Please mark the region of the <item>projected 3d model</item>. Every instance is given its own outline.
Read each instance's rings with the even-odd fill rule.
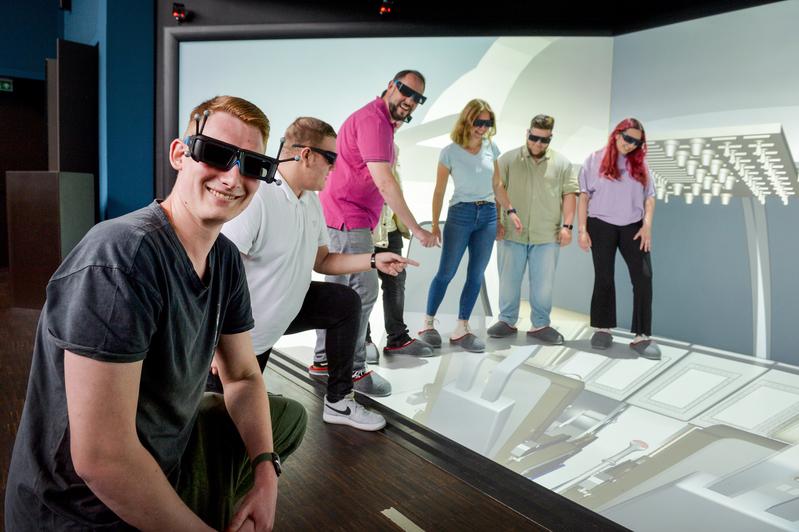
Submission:
[[[769,195],[777,196],[787,206],[790,197],[797,194],[797,171],[780,123],[761,125],[687,131],[652,135],[648,140],[648,162],[655,176],[657,199],[669,202],[669,198],[682,196],[686,204],[690,204],[700,197],[704,204],[710,204],[716,197],[724,205],[729,204],[731,197],[753,197],[763,205]]]

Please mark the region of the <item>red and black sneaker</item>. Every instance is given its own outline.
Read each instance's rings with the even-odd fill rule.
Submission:
[[[314,363],[309,366],[308,370],[310,377],[319,377],[323,378],[328,377],[328,361],[314,361]]]

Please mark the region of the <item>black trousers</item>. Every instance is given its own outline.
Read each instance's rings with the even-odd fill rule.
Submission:
[[[404,301],[406,273],[404,269],[399,275],[393,276],[377,271],[381,283],[383,308],[384,312],[384,323],[387,334],[387,347],[399,347],[411,340],[408,332],[408,328],[404,321]],[[388,233],[388,248],[375,247],[375,253],[392,252],[401,255],[403,246],[402,236],[398,229]],[[371,330],[367,328],[367,339],[371,342]]]
[[[352,378],[354,350],[359,326],[361,305],[360,296],[350,287],[334,283],[312,281],[299,312],[287,329],[285,334],[293,334],[309,330],[322,329],[328,330],[325,343],[328,365],[327,397],[329,401],[336,402],[351,392],[353,387]],[[206,390],[222,393],[222,384],[217,376],[209,374]],[[263,373],[271,353],[271,348],[257,356],[260,368]]]
[[[631,333],[651,336],[652,278],[651,254],[640,249],[640,239],[632,240],[642,225],[641,221],[625,226],[617,226],[603,221],[597,218],[589,217],[587,221],[587,229],[592,245],[591,249],[595,274],[594,288],[591,303],[591,326],[598,328],[616,328],[616,296],[614,279],[615,273],[615,255],[618,248],[627,265],[633,287],[633,313],[631,323]]]

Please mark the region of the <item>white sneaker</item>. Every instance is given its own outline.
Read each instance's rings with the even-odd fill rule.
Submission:
[[[375,412],[369,410],[355,401],[353,392],[352,392],[337,402],[333,403],[329,402],[326,395],[324,401],[323,420],[328,423],[337,424],[348,425],[361,430],[368,431],[376,431],[385,427],[386,423],[385,418],[381,415]]]

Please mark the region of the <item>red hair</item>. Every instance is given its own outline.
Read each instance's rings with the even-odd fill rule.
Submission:
[[[648,179],[648,174],[646,166],[644,162],[647,151],[646,138],[645,130],[640,122],[634,118],[626,118],[616,125],[616,126],[610,135],[600,167],[600,175],[609,179],[620,180],[620,172],[617,166],[618,152],[616,141],[618,134],[629,129],[636,129],[641,131],[641,135],[642,144],[626,156],[626,162],[627,168],[631,176],[645,187],[646,187]]]

